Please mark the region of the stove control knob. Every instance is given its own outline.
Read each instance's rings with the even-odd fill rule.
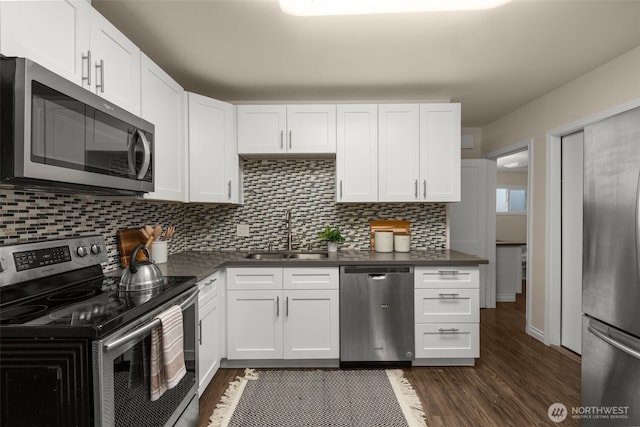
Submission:
[[[88,255],[88,251],[86,247],[84,246],[79,246],[76,251],[77,255],[80,257],[84,257]]]
[[[96,244],[92,244],[90,248],[92,254],[96,255],[100,253],[101,252],[101,248],[100,245]]]

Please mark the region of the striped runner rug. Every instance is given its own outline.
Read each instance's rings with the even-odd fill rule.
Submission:
[[[312,427],[316,426],[385,427],[426,427],[421,402],[400,369],[324,370],[257,370],[246,369],[244,377],[239,377],[231,383],[211,416],[209,427]]]

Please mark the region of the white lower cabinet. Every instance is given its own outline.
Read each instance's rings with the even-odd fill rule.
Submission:
[[[339,289],[333,290],[289,290],[284,292],[285,306],[285,313],[283,329],[284,333],[284,359],[330,359],[339,357],[339,331],[338,327],[339,311],[338,299],[339,295]]]
[[[414,365],[473,365],[480,352],[479,339],[479,274],[478,267],[416,267],[414,271],[415,283],[415,358]]]
[[[220,366],[220,361],[222,357],[222,337],[225,326],[223,320],[224,307],[221,303],[224,293],[224,275],[219,271],[198,282],[199,292],[199,313],[198,336],[199,349],[198,360],[199,383],[198,392],[200,396],[202,394]]]
[[[338,272],[337,268],[227,268],[228,291],[227,296],[227,356],[229,360],[264,359],[337,359],[339,355],[339,307]]]
[[[415,335],[416,333],[416,359],[426,358],[433,359],[445,358],[450,359],[471,359],[479,357],[479,323],[427,323],[425,324],[416,324]]]
[[[227,296],[228,352],[228,359],[281,359],[283,355],[283,336],[280,298],[283,292],[279,290],[233,290],[233,285],[231,281]]]

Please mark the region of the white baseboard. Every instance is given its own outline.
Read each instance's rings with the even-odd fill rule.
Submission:
[[[509,293],[507,294],[496,294],[496,302],[514,302],[516,301],[516,297],[515,293]]]
[[[544,343],[544,332],[536,328],[529,324],[527,326],[527,333],[531,336]]]

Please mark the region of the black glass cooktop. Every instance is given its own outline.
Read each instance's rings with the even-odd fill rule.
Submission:
[[[105,277],[98,266],[49,277],[18,285],[0,288],[0,333],[5,337],[85,337],[89,338],[102,337],[119,327],[132,321],[195,286],[196,278],[172,276],[164,278],[164,285],[147,291],[131,292],[119,290],[119,277]]]

